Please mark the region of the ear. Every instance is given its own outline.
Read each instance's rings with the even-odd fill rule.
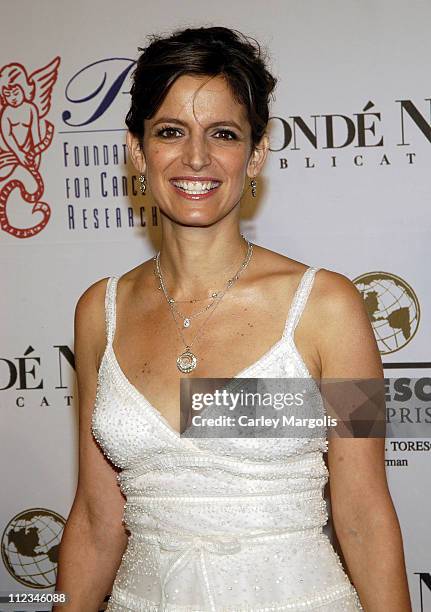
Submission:
[[[269,139],[267,135],[268,134],[264,134],[259,142],[253,150],[250,156],[247,166],[247,174],[249,178],[253,178],[257,176],[260,172],[265,162],[269,149]]]
[[[139,139],[128,130],[126,137],[126,141],[130,157],[132,161],[134,166],[139,173],[145,173],[146,169],[146,165],[145,156],[140,144]]]

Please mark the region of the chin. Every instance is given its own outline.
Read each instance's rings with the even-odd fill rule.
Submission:
[[[181,225],[189,226],[202,227],[210,226],[219,221],[229,212],[229,208],[227,211],[219,209],[215,211],[213,206],[209,207],[208,205],[197,203],[198,206],[192,204],[190,205],[186,205],[174,206],[168,210],[159,208],[161,213],[172,221]]]
[[[182,215],[172,219],[177,223],[183,226],[194,227],[208,227],[215,224],[219,221],[221,217],[216,217],[216,218],[205,215],[186,216]]]

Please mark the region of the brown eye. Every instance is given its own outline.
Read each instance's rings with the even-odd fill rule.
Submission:
[[[181,131],[177,128],[169,127],[165,127],[157,131],[157,136],[168,139],[169,138],[175,138],[180,137],[177,135],[181,135]]]
[[[225,140],[234,140],[237,138],[235,133],[230,130],[218,130],[216,133],[216,138],[219,138]]]

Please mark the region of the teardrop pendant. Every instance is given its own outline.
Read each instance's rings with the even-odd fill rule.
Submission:
[[[183,322],[183,327],[186,328],[190,327],[191,323],[191,322],[189,318],[185,318]]]

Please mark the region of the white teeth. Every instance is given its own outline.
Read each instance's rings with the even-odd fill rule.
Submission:
[[[180,180],[176,181],[171,181],[174,185],[189,194],[203,194],[208,192],[216,187],[217,187],[221,184],[216,181],[209,181],[205,182],[199,181],[191,181]]]

